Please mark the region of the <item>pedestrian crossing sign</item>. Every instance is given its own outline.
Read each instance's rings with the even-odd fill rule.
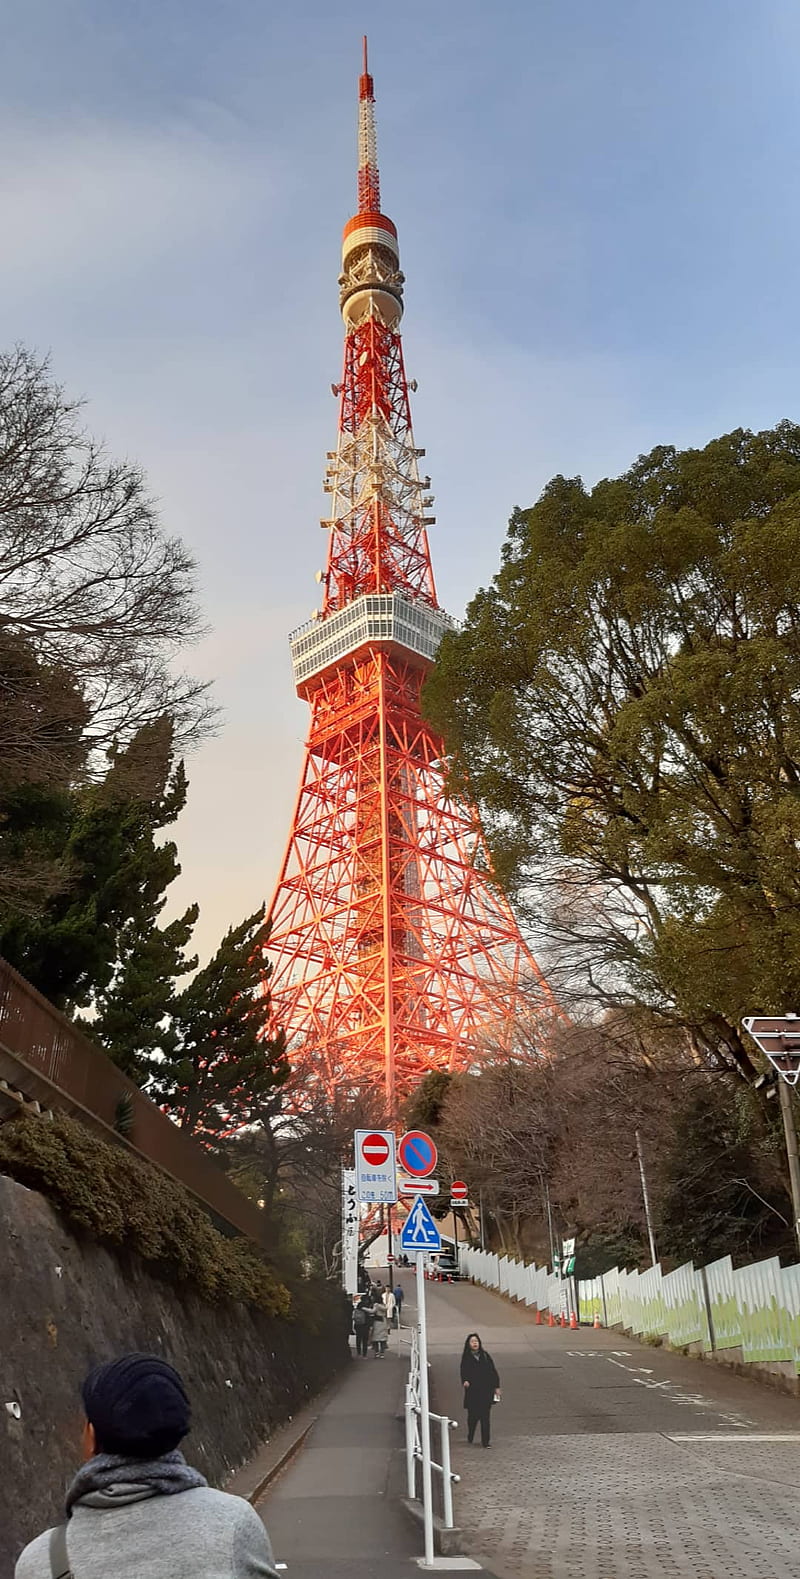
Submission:
[[[441,1250],[441,1235],[423,1198],[418,1195],[415,1199],[401,1233],[401,1244],[404,1251],[419,1252],[437,1252]]]

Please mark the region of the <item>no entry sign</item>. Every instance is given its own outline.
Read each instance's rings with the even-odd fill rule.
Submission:
[[[420,1178],[426,1177],[432,1173],[437,1165],[438,1155],[436,1145],[429,1135],[420,1131],[411,1131],[404,1134],[398,1145],[398,1158],[406,1173],[411,1177]]]
[[[370,1203],[394,1204],[397,1200],[397,1188],[395,1154],[395,1137],[393,1131],[357,1130],[354,1135],[357,1192],[359,1201]]]
[[[451,1199],[458,1201],[466,1201],[468,1194],[468,1187],[466,1183],[462,1181],[453,1181],[450,1188]]]

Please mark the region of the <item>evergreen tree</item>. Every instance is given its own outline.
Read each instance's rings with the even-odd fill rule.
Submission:
[[[173,988],[168,984],[195,964],[182,956],[198,912],[194,906],[161,933],[156,922],[166,902],[166,891],[180,871],[174,842],[157,843],[158,831],[175,821],[185,803],[187,787],[183,763],[174,764],[171,722],[165,718],[141,728],[128,747],[113,753],[105,779],[96,784],[82,784],[63,794],[51,818],[50,842],[62,874],[62,886],[32,915],[7,907],[0,914],[0,952],[56,1006],[68,1012],[80,1006],[97,1009],[97,1019],[90,1028],[114,1057],[118,1037],[121,1065],[133,1073],[137,1066],[137,1051],[144,1056],[158,1043],[157,1028],[172,1006]]]
[[[276,1094],[290,1076],[283,1035],[271,1041],[262,1035],[270,1001],[264,992],[265,970],[263,951],[270,931],[262,908],[227,932],[213,958],[176,997],[168,1036],[162,1041],[162,1060],[151,1062],[150,1094],[173,1114],[180,1127],[211,1143],[270,1116]]]

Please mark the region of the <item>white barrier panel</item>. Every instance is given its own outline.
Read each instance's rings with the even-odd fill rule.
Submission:
[[[674,1345],[682,1347],[692,1344],[702,1344],[703,1348],[710,1346],[710,1339],[703,1295],[698,1288],[693,1263],[687,1263],[662,1278],[662,1286],[665,1326],[663,1330]]]
[[[783,1287],[780,1265],[777,1257],[737,1270],[732,1273],[741,1322],[741,1343],[743,1358],[750,1361],[773,1362],[793,1359],[793,1347],[790,1339],[788,1314],[783,1303]]]

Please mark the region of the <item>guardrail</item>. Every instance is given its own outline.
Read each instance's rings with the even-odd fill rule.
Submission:
[[[108,1139],[137,1152],[187,1189],[198,1202],[226,1225],[263,1246],[267,1241],[264,1219],[258,1207],[234,1185],[193,1138],[178,1128],[107,1056],[0,957],[0,1079],[43,1108],[71,1113]],[[130,1126],[124,1138],[115,1127],[123,1101]]]
[[[423,1460],[421,1433],[423,1429],[420,1381],[420,1359],[418,1333],[415,1327],[411,1334],[410,1366],[405,1396],[406,1452],[408,1495],[410,1500],[417,1500],[416,1465]],[[442,1490],[443,1525],[445,1529],[454,1529],[454,1516],[452,1486],[460,1481],[460,1477],[451,1470],[449,1431],[457,1428],[457,1422],[429,1410],[428,1418],[439,1425],[441,1464],[430,1458],[430,1469],[441,1476]]]

